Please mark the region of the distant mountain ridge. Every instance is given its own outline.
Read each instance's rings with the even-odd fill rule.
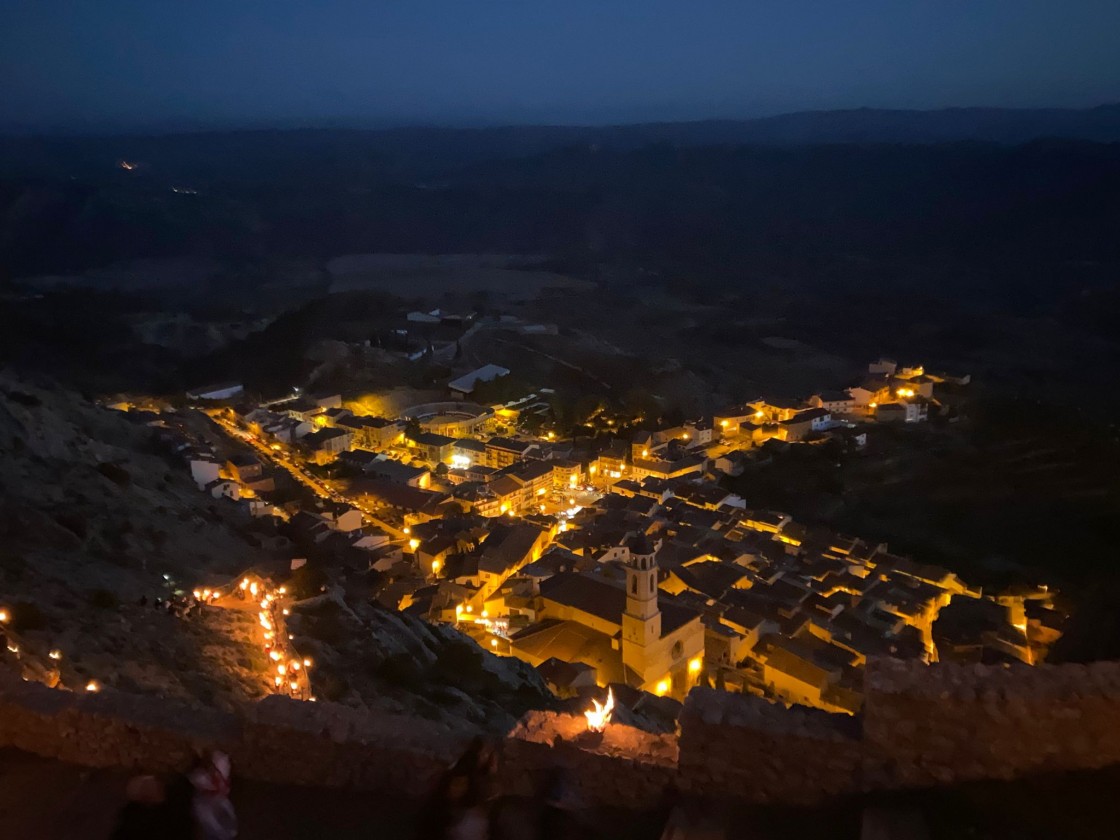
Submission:
[[[653,146],[688,148],[715,146],[790,148],[830,145],[929,145],[953,143],[982,143],[1011,146],[1042,140],[1105,143],[1120,142],[1120,102],[1086,109],[955,108],[931,111],[871,109],[799,112],[750,120],[719,120],[590,126],[514,125],[479,128],[421,126],[375,129],[345,128],[279,128],[91,135],[0,132],[0,178],[45,177],[83,177],[123,159],[167,166],[184,176],[226,165],[257,167],[302,159],[312,165],[361,159],[364,173],[420,183],[481,162],[533,157],[567,149],[631,151]]]
[[[896,252],[911,260],[991,265],[1007,276],[1011,267],[1115,262],[1116,186],[1120,177],[1120,104],[1081,111],[966,109],[938,112],[857,111],[808,113],[744,122],[675,123],[605,127],[403,128],[387,130],[274,130],[155,135],[0,137],[0,278],[76,272],[142,258],[193,256],[252,262],[266,255],[325,260],[347,253],[562,253],[598,264],[613,258],[728,272],[733,265],[783,265],[790,271],[810,254],[826,262]]]
[[[462,145],[485,147],[494,155],[536,154],[559,145],[583,143],[628,147],[657,143],[688,145],[734,144],[795,145],[846,143],[933,143],[969,141],[1016,144],[1044,138],[1076,139],[1098,142],[1120,142],[1120,101],[1088,108],[1038,108],[958,107],[928,110],[867,108],[801,111],[759,118],[588,125],[515,124],[480,127],[421,125],[386,128],[341,127],[338,123],[317,127],[239,127],[205,129],[151,130],[102,133],[45,132],[0,124],[0,137],[63,137],[73,142],[111,137],[124,138],[250,134],[320,134],[360,135],[387,151],[396,150],[402,142],[418,142],[435,151]]]

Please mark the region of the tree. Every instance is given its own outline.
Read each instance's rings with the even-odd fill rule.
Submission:
[[[545,419],[540,413],[530,413],[520,417],[520,426],[526,433],[533,434],[538,434],[543,427]]]
[[[572,422],[581,424],[586,422],[594,415],[601,411],[604,407],[604,402],[601,397],[591,394],[584,394],[575,400],[572,412],[573,414]]]
[[[649,392],[643,388],[633,387],[626,392],[622,399],[622,403],[626,410],[633,413],[636,417],[646,420],[655,419],[660,416],[661,407],[657,399]]]
[[[320,594],[322,588],[328,581],[327,574],[319,565],[308,563],[293,572],[287,584],[289,589],[296,600],[302,600]]]

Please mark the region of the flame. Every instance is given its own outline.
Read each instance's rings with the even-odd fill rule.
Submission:
[[[605,704],[600,704],[598,700],[592,699],[594,709],[585,711],[584,713],[587,720],[588,730],[592,732],[602,732],[611,718],[614,706],[613,689],[609,689],[607,699]]]

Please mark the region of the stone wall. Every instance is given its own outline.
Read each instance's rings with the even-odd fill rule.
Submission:
[[[531,795],[542,790],[549,775],[556,768],[562,769],[565,788],[581,802],[642,809],[659,806],[668,787],[675,784],[678,761],[677,736],[652,734],[621,724],[611,724],[601,734],[587,732],[584,717],[548,712],[529,712],[508,736],[503,746],[501,784],[503,791],[519,795]]]
[[[1120,661],[1084,665],[992,667],[881,661],[867,666],[863,714],[857,718],[771,704],[760,698],[698,688],[687,697],[678,735],[656,735],[611,723],[601,736],[588,735],[583,717],[532,711],[508,734],[503,742],[500,781],[504,792],[526,795],[539,791],[553,768],[562,768],[570,790],[586,803],[641,808],[659,804],[669,790],[757,802],[810,803],[848,794],[983,779],[1010,779],[1038,772],[1090,769],[1120,762]],[[156,772],[184,769],[196,754],[217,747],[230,753],[240,776],[277,783],[381,790],[421,797],[464,747],[466,735],[421,718],[361,711],[328,703],[304,703],[274,696],[229,713],[182,706],[156,698],[106,693],[71,693],[20,680],[0,670],[0,745],[87,766],[118,767]]]
[[[1120,762],[1120,662],[1101,662],[1088,665],[997,666],[945,664],[928,667],[890,660],[870,663],[865,677],[866,693],[863,716],[863,738],[865,747],[864,786],[869,789],[934,785],[974,779],[1008,779],[1039,772],[1096,768]]]
[[[163,772],[187,769],[195,756],[215,748],[229,753],[240,776],[275,783],[389,790],[408,795],[422,795],[465,745],[464,738],[421,718],[367,713],[330,703],[304,703],[274,695],[231,714],[184,706],[154,697],[108,693],[72,693],[21,680],[0,671],[0,745],[81,765]]]
[[[814,802],[859,791],[863,750],[858,719],[812,709],[775,705],[755,696],[730,694],[710,689],[695,689],[689,694],[680,723],[680,749],[678,785],[688,792],[764,802]]]

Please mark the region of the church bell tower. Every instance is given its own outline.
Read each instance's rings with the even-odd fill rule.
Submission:
[[[626,568],[626,606],[622,618],[622,643],[623,663],[638,673],[643,673],[647,662],[646,649],[661,638],[661,615],[658,605],[658,593],[656,551],[643,534],[630,543],[630,559]]]

